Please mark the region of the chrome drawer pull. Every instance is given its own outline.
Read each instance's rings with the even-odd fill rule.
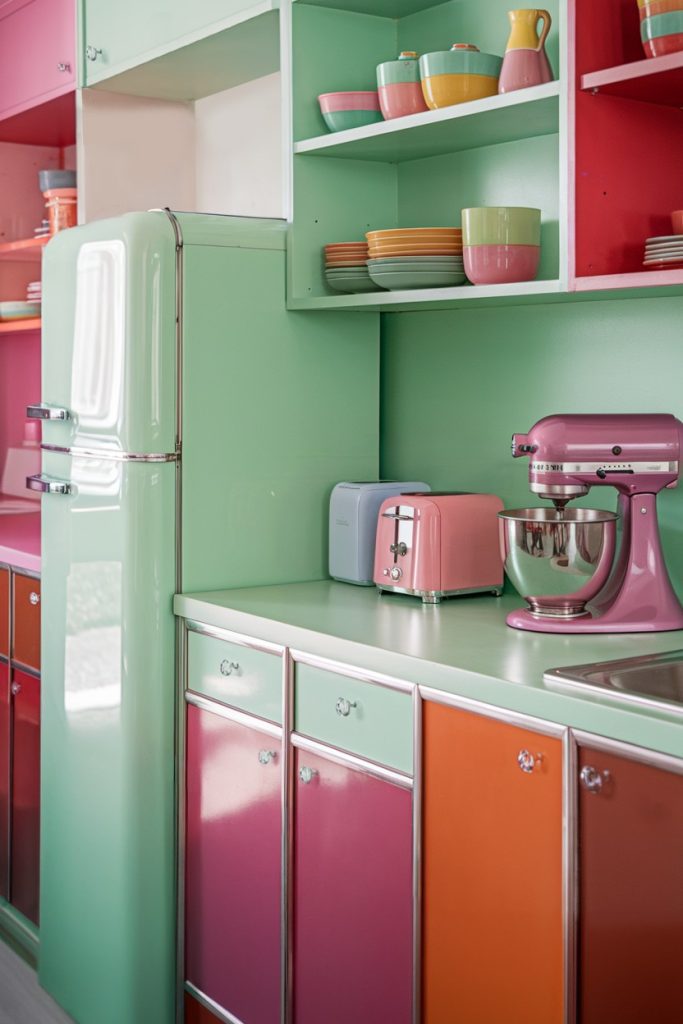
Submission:
[[[348,717],[352,709],[357,707],[357,701],[350,701],[343,697],[339,697],[336,702],[335,709],[337,714],[343,717]]]
[[[223,676],[228,677],[235,673],[239,673],[240,669],[240,664],[224,659],[220,664],[220,671]]]
[[[37,606],[40,602],[40,594],[32,590],[29,595],[29,601],[32,606]]]
[[[299,778],[303,784],[307,785],[311,783],[314,777],[318,775],[318,771],[307,766],[302,766],[299,770]]]
[[[11,692],[13,696],[18,696],[21,692],[22,688],[20,683],[13,682],[11,686]]]
[[[38,492],[42,494],[49,494],[68,495],[73,493],[73,487],[69,482],[48,477],[42,474],[26,477],[26,486],[29,490]]]
[[[100,55],[101,56],[103,52],[101,48],[97,48],[89,44],[86,48],[86,58],[91,61],[96,61]]]
[[[71,415],[68,409],[43,403],[28,405],[26,411],[27,418],[32,419],[55,421],[65,421],[70,419]]]
[[[276,758],[278,752],[271,750],[263,749],[258,752],[258,760],[261,765],[267,765]]]
[[[601,771],[590,765],[585,765],[580,772],[580,782],[587,791],[593,794],[597,794],[603,789],[603,785],[609,780],[610,776],[608,771]]]
[[[62,73],[71,72],[71,64],[67,62],[59,62],[57,65],[58,72]]]
[[[517,761],[518,765],[523,772],[529,774],[542,767],[543,760],[543,755],[540,753],[534,754],[526,749],[522,749],[517,756]]]

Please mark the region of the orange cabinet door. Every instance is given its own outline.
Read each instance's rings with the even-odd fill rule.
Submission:
[[[20,574],[14,574],[14,618],[13,659],[23,665],[36,671],[40,671],[40,637],[41,623],[40,600],[40,580]]]
[[[423,903],[423,996],[424,1024],[493,1024],[560,1024],[564,1019],[563,832],[563,757],[562,740],[465,711],[427,702],[424,708]]]
[[[9,570],[5,568],[0,568],[0,656],[8,658],[9,656]]]

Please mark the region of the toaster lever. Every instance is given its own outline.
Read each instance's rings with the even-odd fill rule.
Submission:
[[[394,520],[405,521],[415,521],[413,516],[398,514],[399,513],[383,512],[382,517]]]
[[[390,552],[397,555],[405,556],[408,550],[407,546],[403,541],[398,543],[392,543],[390,546]]]

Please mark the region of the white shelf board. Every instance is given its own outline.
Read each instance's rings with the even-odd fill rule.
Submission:
[[[510,93],[382,122],[341,132],[332,133],[294,143],[294,154],[394,162],[419,159],[559,132],[559,109],[560,81],[553,82]]]
[[[500,303],[504,305],[525,304],[541,301],[546,301],[548,297],[565,295],[558,280],[541,280],[511,284],[479,286],[465,285],[448,288],[416,289],[355,294],[343,294],[304,298],[290,297],[287,308],[297,310],[323,310],[382,311],[386,312],[401,311],[446,309],[464,307],[479,303],[490,305]]]

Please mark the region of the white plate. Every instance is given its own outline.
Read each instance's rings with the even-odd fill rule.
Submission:
[[[667,243],[678,242],[683,244],[683,235],[668,235],[666,236],[657,236],[646,238],[646,244],[653,243]]]

